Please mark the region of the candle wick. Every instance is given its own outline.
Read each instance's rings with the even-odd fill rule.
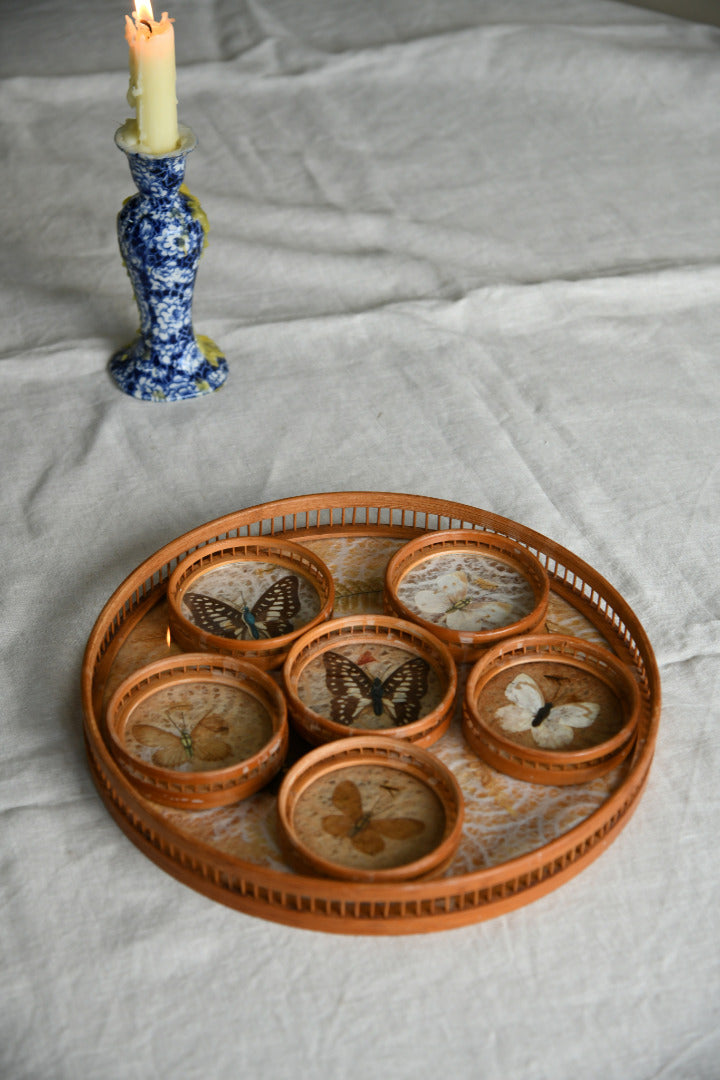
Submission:
[[[151,35],[153,31],[151,23],[148,20],[142,19],[139,21],[144,25],[146,25]]]

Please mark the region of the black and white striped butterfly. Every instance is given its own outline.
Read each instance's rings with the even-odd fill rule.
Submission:
[[[200,629],[224,637],[255,640],[275,637],[294,631],[292,619],[301,610],[298,589],[298,578],[293,575],[286,575],[269,586],[251,607],[244,600],[241,607],[200,592],[189,592],[185,594],[184,601],[191,613],[192,619]]]
[[[384,680],[371,676],[349,658],[335,651],[327,651],[322,655],[326,671],[326,685],[331,695],[330,714],[333,721],[347,726],[351,725],[362,708],[372,708],[374,715],[380,717],[385,712],[394,726],[402,726],[413,722],[418,718],[422,700],[427,692],[429,665],[422,657],[415,657],[403,663]]]

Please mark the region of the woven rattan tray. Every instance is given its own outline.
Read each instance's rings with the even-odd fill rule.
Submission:
[[[655,658],[643,628],[623,598],[598,573],[567,550],[524,526],[471,506],[421,496],[366,492],[340,492],[296,497],[245,509],[208,523],[172,541],[137,568],[113,594],[98,617],[87,644],[82,673],[85,738],[92,777],[112,816],[133,842],[160,867],[207,896],[247,913],[292,925],[333,932],[389,934],[442,930],[482,920],[531,902],[574,876],[607,848],[635,809],[649,773],[660,714],[660,684]],[[309,545],[332,569],[336,588],[335,616],[383,610],[382,581],[387,562],[402,543],[429,531],[460,528],[488,530],[518,541],[539,557],[552,581],[545,629],[605,644],[633,670],[640,691],[641,711],[635,748],[623,764],[602,779],[566,788],[541,787],[498,774],[471,751],[462,738],[459,710],[449,730],[431,749],[453,771],[464,792],[466,811],[462,843],[442,877],[424,882],[368,884],[297,875],[285,862],[277,842],[276,783],[237,806],[196,812],[162,807],[144,798],[118,768],[110,752],[104,725],[104,705],[122,679],[144,664],[180,651],[167,641],[167,580],[179,559],[205,545],[236,536],[276,536]]]

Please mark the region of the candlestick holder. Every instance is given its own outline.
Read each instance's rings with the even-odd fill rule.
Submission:
[[[141,153],[124,126],[116,131],[115,143],[126,155],[138,193],[126,200],[118,216],[117,227],[121,254],[132,284],[140,316],[140,329],[135,339],[112,357],[109,367],[112,378],[123,392],[142,400],[165,402],[190,399],[210,393],[222,385],[228,374],[227,360],[211,339],[194,334],[191,315],[193,293],[199,259],[205,243],[207,220],[198,201],[183,186],[187,155],[196,147],[196,140],[191,130],[181,124],[179,149],[163,155]]]

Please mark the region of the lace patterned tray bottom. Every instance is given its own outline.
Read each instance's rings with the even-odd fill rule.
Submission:
[[[456,713],[448,732],[431,749],[454,773],[465,795],[465,818],[462,841],[444,876],[451,877],[495,866],[544,846],[585,820],[621,785],[627,773],[627,764],[592,782],[562,788],[530,784],[502,775],[481,761],[465,743],[460,726],[461,701],[466,670],[460,669],[460,689]],[[277,833],[276,782],[238,805],[197,812],[157,807],[157,811],[176,832],[212,845],[217,850],[263,867],[291,872],[281,852]],[[383,612],[383,580],[386,562],[405,541],[389,537],[337,536],[304,541],[330,568],[336,585],[335,616]],[[182,651],[167,639],[168,615],[166,602],[162,599],[136,625],[118,651],[104,685],[104,705],[121,680],[148,662]],[[607,644],[592,624],[566,601],[551,592],[545,631],[572,635],[600,644]]]

